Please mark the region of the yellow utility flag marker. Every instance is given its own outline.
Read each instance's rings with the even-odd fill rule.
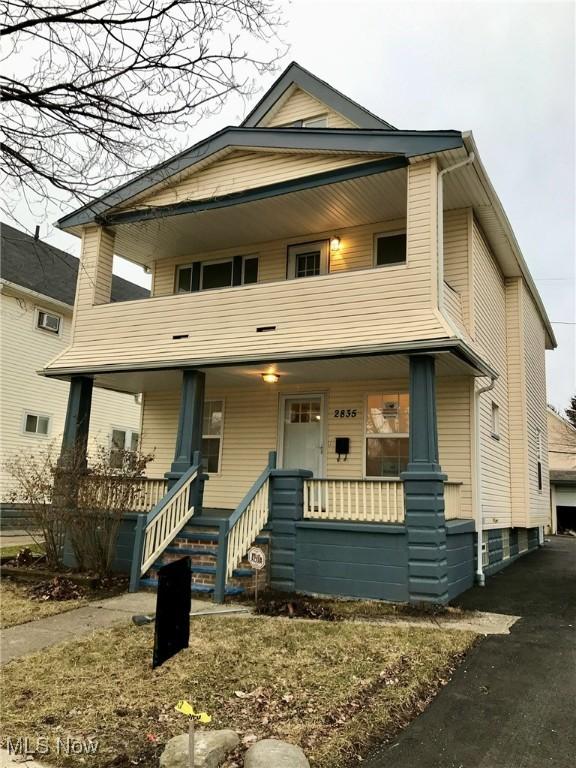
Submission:
[[[175,710],[189,717],[189,764],[190,768],[194,768],[195,763],[194,746],[194,719],[196,719],[202,724],[206,724],[212,721],[212,716],[205,712],[195,712],[191,704],[185,700],[180,700],[175,706]]]
[[[182,700],[177,703],[175,710],[183,714],[197,719],[200,723],[205,724],[212,722],[212,716],[205,712],[195,712],[192,706],[188,701]]]

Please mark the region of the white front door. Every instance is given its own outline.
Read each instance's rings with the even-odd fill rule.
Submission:
[[[282,407],[283,422],[281,431],[282,467],[286,469],[302,469],[311,470],[315,476],[322,476],[323,462],[323,433],[324,429],[323,396],[319,395],[310,396],[284,397]]]

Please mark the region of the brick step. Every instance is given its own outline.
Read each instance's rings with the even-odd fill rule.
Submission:
[[[187,555],[192,557],[197,555],[201,556],[216,557],[218,553],[217,549],[209,549],[180,546],[168,546],[164,551],[171,554],[179,554],[183,556]]]
[[[210,585],[194,583],[193,581],[191,588],[192,593],[201,594],[212,594],[214,591],[214,586]],[[140,580],[140,584],[141,588],[151,589],[156,592],[158,583],[156,579],[145,578]],[[243,587],[228,585],[225,588],[225,596],[233,596],[241,594],[245,591]]]

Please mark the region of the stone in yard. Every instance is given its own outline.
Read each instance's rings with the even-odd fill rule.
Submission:
[[[274,739],[266,739],[258,742],[248,749],[245,756],[244,768],[288,768],[310,768],[309,763],[302,749],[298,746],[289,743]]]
[[[195,732],[194,747],[195,768],[218,768],[224,760],[225,756],[239,744],[239,737],[234,731],[227,729],[222,730],[200,731]],[[189,737],[187,733],[174,737],[168,741],[160,759],[160,768],[189,768]]]

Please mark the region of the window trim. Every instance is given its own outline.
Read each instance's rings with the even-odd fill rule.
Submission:
[[[63,317],[60,313],[47,309],[41,306],[35,306],[34,319],[34,329],[43,333],[47,333],[53,336],[59,337],[62,335]],[[40,317],[40,313],[53,316],[58,319],[58,329],[57,331],[44,327],[39,324]]]
[[[542,445],[543,435],[543,430],[538,427],[537,430],[537,478],[538,492],[542,494],[544,485],[543,478],[543,464],[542,460],[543,456],[543,449]]]
[[[493,399],[491,402],[491,437],[494,439],[499,441],[501,439],[500,422],[500,406]]]
[[[28,410],[24,410],[21,421],[21,433],[26,437],[46,439],[50,437],[52,429],[52,415],[47,413]],[[28,416],[33,416],[37,418],[45,418],[48,420],[47,431],[45,434],[37,431],[31,432],[26,430],[26,422]]]
[[[222,420],[221,435],[215,435],[205,434],[202,430],[202,440],[207,439],[212,439],[219,438],[218,468],[218,472],[209,472],[205,470],[208,475],[212,477],[217,477],[222,475],[222,462],[223,446],[225,422],[225,398],[221,397],[208,397],[210,398],[205,398],[203,406],[203,420],[204,418],[204,409],[207,403],[217,402],[221,402]]]
[[[377,264],[377,243],[380,238],[391,237],[401,235],[405,235],[407,239],[407,228],[394,230],[374,232],[373,235],[373,267],[377,269],[407,266],[408,262],[408,252],[406,249],[406,258],[402,261],[395,262],[387,264]]]
[[[325,126],[317,126],[317,128],[328,128],[328,111],[311,117],[303,118],[301,127],[305,129],[310,128],[309,123],[314,122],[323,118],[325,122]]]
[[[363,434],[364,432],[363,443],[363,479],[370,480],[392,481],[396,480],[400,480],[400,476],[383,476],[379,475],[375,476],[367,474],[367,451],[366,442],[369,437],[380,439],[389,438],[391,437],[409,439],[409,432],[405,433],[394,433],[383,435],[377,435],[367,432],[368,398],[376,394],[384,394],[384,392],[379,393],[374,391],[369,391],[364,393]],[[409,398],[409,390],[407,386],[396,390],[396,394],[407,394]],[[410,400],[409,402],[409,419],[410,417]]]
[[[311,279],[330,274],[330,240],[322,238],[314,240],[295,243],[289,243],[287,246],[287,256],[286,279],[293,280]],[[320,255],[320,274],[301,277],[296,277],[296,258],[299,254],[296,249],[301,249],[304,251],[314,245],[321,244]]]
[[[245,285],[254,285],[259,282],[260,268],[260,258],[259,253],[248,253],[246,254],[235,254],[229,257],[214,260],[210,259],[200,260],[176,265],[174,279],[174,295],[180,295],[199,292],[221,290],[227,290],[231,288],[239,288]],[[230,285],[213,288],[202,288],[203,279],[204,265],[224,264],[229,262],[231,265],[231,277],[232,281]],[[190,285],[190,290],[178,290],[180,271],[186,269],[191,269],[191,283],[192,281],[192,273],[195,264],[200,264],[199,277],[199,286],[197,291],[192,290],[192,285]],[[245,263],[246,259],[258,259],[258,280],[254,283],[244,284],[245,270]],[[238,285],[234,285],[234,259],[239,256],[242,260],[241,277],[241,283]]]
[[[111,424],[109,430],[109,436],[108,440],[109,448],[109,454],[111,455],[114,448],[113,443],[113,431],[125,432],[124,447],[120,450],[126,451],[131,450],[132,434],[138,434],[138,441],[140,444],[141,432],[140,427],[134,428]]]

